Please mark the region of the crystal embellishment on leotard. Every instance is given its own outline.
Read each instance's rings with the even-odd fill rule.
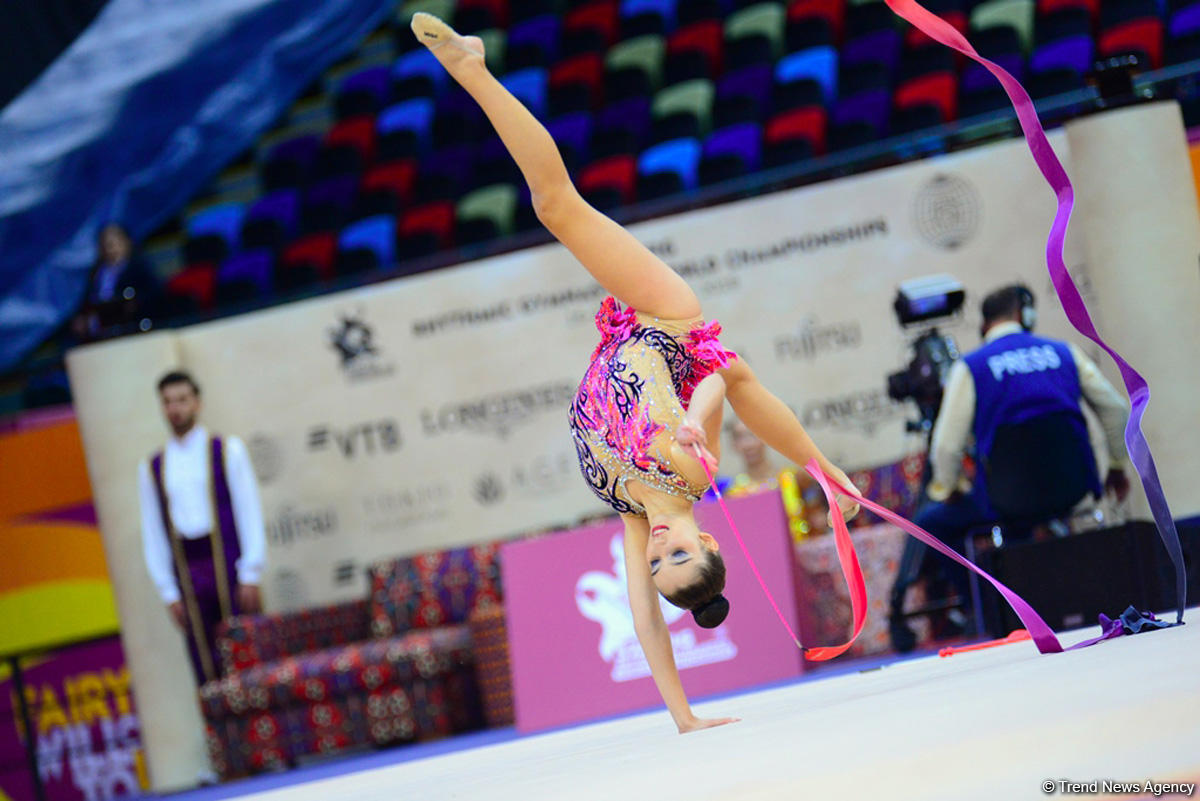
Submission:
[[[675,333],[665,329],[682,325],[656,320],[644,325],[632,309],[623,308],[611,297],[604,299],[594,321],[601,337],[568,415],[582,472],[588,485],[601,500],[620,513],[643,514],[642,510],[627,494],[624,483],[632,478],[661,491],[697,500],[704,487],[693,487],[675,471],[655,439],[677,424],[695,388],[704,377],[729,364],[737,356],[719,345],[720,324],[714,323]]]

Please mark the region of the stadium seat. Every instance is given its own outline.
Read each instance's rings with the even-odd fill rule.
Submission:
[[[411,202],[417,173],[417,162],[412,159],[403,159],[375,165],[365,172],[362,179],[362,192],[387,192],[395,196],[398,207]]]
[[[650,102],[649,97],[633,97],[605,106],[595,117],[594,133],[591,148],[593,158],[599,158],[603,147],[609,153],[630,151],[616,151],[606,148],[603,141],[597,142],[597,137],[602,138],[617,130],[627,130],[633,140],[633,148],[636,149],[640,143],[648,139],[651,127]]]
[[[622,40],[634,38],[645,35],[666,36],[668,32],[665,20],[658,14],[651,12],[647,12],[628,17],[621,17],[619,25],[619,35]]]
[[[363,116],[340,121],[330,128],[325,138],[324,148],[330,148],[344,146],[355,149],[361,157],[364,165],[374,161],[376,148],[376,127],[375,118],[368,116]]]
[[[216,280],[216,299],[219,304],[242,302],[270,296],[273,292],[274,260],[272,253],[266,250],[255,250],[234,255],[224,262],[218,270]]]
[[[725,124],[717,121],[717,107],[724,101],[739,97],[749,98],[752,102],[755,110],[754,120],[760,119],[770,107],[772,88],[773,69],[771,65],[762,64],[745,67],[733,72],[726,73],[716,84],[716,100],[714,106],[714,123]]]
[[[547,111],[548,89],[548,76],[546,70],[542,68],[528,68],[505,75],[501,80],[502,84],[528,108],[536,117],[544,117]]]
[[[943,72],[956,73],[957,67],[954,52],[945,46],[938,44],[932,44],[906,48],[902,56],[899,80],[903,81],[926,74]]]
[[[1177,39],[1200,31],[1200,3],[1194,3],[1172,12],[1168,25],[1168,35],[1170,39]]]
[[[675,31],[667,40],[667,50],[668,54],[684,50],[695,50],[705,53],[710,61],[710,73],[716,75],[721,73],[724,68],[723,52],[724,42],[724,29],[718,20],[708,20],[696,22]]]
[[[336,236],[331,231],[309,235],[299,238],[286,247],[279,260],[279,271],[302,270],[312,270],[323,280],[333,279],[337,244]],[[283,283],[300,283],[295,281],[284,281]]]
[[[438,201],[411,208],[400,220],[399,233],[402,239],[419,234],[434,234],[439,248],[448,248],[454,245],[454,232],[455,210],[453,203],[449,201]]]
[[[507,235],[513,231],[519,190],[512,184],[496,184],[477,189],[462,197],[458,202],[456,208],[456,224],[461,232],[463,224],[473,220],[485,219],[491,222],[498,234]]]
[[[823,17],[813,16],[789,20],[785,34],[785,46],[787,51],[791,53],[802,51],[814,47],[828,46],[835,47],[837,41],[835,32],[829,21]]]
[[[711,127],[714,87],[711,81],[703,80],[692,80],[662,90],[655,95],[652,101],[651,111],[654,118],[659,119],[678,113],[689,113],[695,116],[699,124],[699,131],[702,136],[707,134]]]
[[[621,0],[619,11],[621,19],[629,19],[643,14],[652,13],[662,18],[664,30],[671,31],[676,25],[676,0]],[[689,0],[680,0],[686,4]]]
[[[895,91],[894,100],[896,108],[901,110],[920,105],[934,105],[939,109],[943,123],[957,119],[957,77],[952,71],[925,74],[908,80],[900,84]]]
[[[1038,73],[1053,69],[1071,69],[1081,74],[1085,74],[1091,69],[1094,58],[1094,47],[1092,37],[1078,36],[1058,40],[1036,47],[1030,57],[1030,72]]]
[[[707,53],[697,49],[686,49],[673,51],[667,56],[664,67],[664,75],[663,86],[669,86],[691,80],[700,79],[711,80],[714,76],[712,66],[712,62]]]
[[[894,109],[889,122],[889,128],[892,135],[900,135],[938,127],[946,121],[940,104],[930,103],[919,103]],[[918,153],[938,152],[943,147],[942,142],[922,143],[915,148]]]
[[[1157,18],[1145,18],[1122,22],[1101,32],[1096,45],[1100,57],[1108,57],[1132,52],[1144,54],[1149,60],[1149,67],[1156,69],[1162,65],[1163,43],[1163,22]]]
[[[993,87],[977,88],[966,92],[960,84],[959,113],[960,118],[967,118],[988,112],[1009,108],[1010,101],[1005,91],[997,82]]]
[[[419,77],[429,80],[434,86],[437,93],[443,92],[451,79],[446,71],[427,48],[422,47],[399,56],[393,65],[391,73],[393,82],[398,83],[410,78]]]
[[[637,178],[637,194],[639,202],[650,201],[682,194],[686,189],[679,174],[669,170],[640,174]]]
[[[621,203],[632,203],[636,198],[636,186],[637,166],[633,155],[618,155],[601,159],[588,165],[581,170],[577,182],[580,192],[585,195],[596,190],[605,189],[613,189],[620,193]]]
[[[968,18],[959,0],[927,0],[923,5],[929,11],[949,24],[960,33],[966,34],[968,27]],[[937,45],[935,41],[926,34],[913,26],[909,25],[905,27],[904,42],[906,48],[917,48]]]
[[[745,171],[754,171],[760,167],[762,154],[762,129],[757,123],[741,123],[716,130],[704,142],[702,153],[702,167],[705,160],[726,156],[736,156]]]
[[[579,112],[558,117],[547,123],[547,128],[569,165],[586,163],[590,158],[589,145],[593,130],[593,119],[591,113]]]
[[[810,142],[804,138],[793,138],[767,144],[764,149],[764,166],[769,169],[790,165],[810,159],[815,155]]]
[[[507,32],[507,47],[510,52],[520,46],[533,45],[539,47],[545,55],[546,62],[551,63],[558,59],[561,36],[561,22],[556,14],[547,14],[514,24]],[[509,69],[514,69],[510,63]]]
[[[211,263],[197,263],[188,265],[169,279],[164,288],[164,303],[167,307],[169,316],[176,316],[181,313],[193,313],[212,309],[214,305],[217,268]]]
[[[394,265],[395,257],[396,227],[395,218],[389,215],[381,215],[362,220],[346,227],[338,238],[337,273],[341,275],[356,274],[378,269],[388,270]]]
[[[690,138],[680,138],[655,145],[644,151],[638,159],[638,172],[640,176],[647,176],[666,171],[675,173],[679,178],[683,188],[688,190],[695,189],[699,184],[698,172],[702,146],[698,140]]]
[[[783,4],[775,2],[760,2],[733,13],[727,18],[724,28],[724,34],[727,45],[745,36],[756,35],[765,36],[770,43],[772,57],[777,58],[784,52],[784,46],[786,13]]]
[[[1194,60],[1200,59],[1200,32],[1174,38],[1168,42],[1165,49],[1165,61],[1167,65],[1179,64]],[[1185,110],[1196,107],[1195,103],[1185,104]]]
[[[357,192],[358,179],[354,176],[340,176],[323,181],[308,188],[305,193],[301,213],[301,231],[309,233],[338,229],[345,222],[353,205]]]
[[[611,0],[598,0],[573,9],[566,14],[563,21],[564,31],[578,31],[586,29],[590,29],[598,32],[609,46],[618,39],[619,21],[617,4]]]
[[[1034,0],[986,0],[971,11],[970,18],[970,26],[972,30],[979,31],[995,25],[1008,25],[1015,29],[1020,39],[1023,52],[1027,53],[1032,49],[1034,29]]]
[[[845,0],[794,0],[788,5],[787,15],[789,31],[792,23],[814,18],[818,18],[827,22],[833,34],[832,44],[841,39],[844,27],[845,13]]]
[[[882,136],[886,131],[891,108],[892,98],[890,90],[883,88],[865,90],[840,99],[833,109],[832,119],[837,125],[841,126],[859,123],[868,125],[875,131],[877,136]]]
[[[871,62],[884,64],[890,72],[898,68],[902,50],[902,36],[895,29],[882,29],[858,36],[845,42],[839,50],[839,62],[847,65]]]
[[[1156,0],[1107,0],[1100,5],[1100,30],[1103,31],[1125,22],[1136,20],[1160,18],[1160,6]]]
[[[661,85],[666,51],[666,43],[662,37],[648,35],[621,42],[609,50],[604,60],[606,71],[610,73],[626,69],[637,69],[646,74],[651,93]]]
[[[263,188],[267,191],[284,188],[293,188],[301,186],[307,180],[308,172],[320,148],[320,139],[315,135],[307,135],[281,142],[269,151],[260,171]]]
[[[897,32],[900,24],[899,19],[882,0],[871,0],[866,2],[849,6],[846,11],[845,22],[845,39],[849,41],[868,34],[886,30],[887,31]]]
[[[223,203],[203,210],[189,217],[186,223],[186,227],[189,238],[197,238],[208,235],[218,235],[230,249],[235,248],[239,242],[241,229],[246,210],[241,203]]]
[[[971,34],[972,44],[980,54],[1003,68],[1020,81],[1023,77],[1025,60],[1019,36],[1014,28],[1004,25],[999,25]],[[997,79],[983,66],[972,61],[965,64],[962,71],[961,90],[969,92],[989,88],[998,85]]]
[[[604,98],[604,65],[601,57],[593,52],[572,57],[559,62],[550,70],[548,80],[551,92],[551,104],[552,108],[554,91],[565,86],[580,85],[587,87],[588,109],[597,108]],[[554,108],[550,113],[554,116]],[[575,111],[582,109],[571,109]]]
[[[773,62],[773,57],[769,40],[765,36],[758,34],[748,34],[730,42],[726,45],[724,53],[724,69],[728,72],[751,66],[764,65],[770,66]]]
[[[839,72],[838,84],[839,88],[839,97],[851,97],[867,90],[888,89],[891,84],[891,73],[886,64],[875,62],[865,62],[847,65],[844,61]]]
[[[298,191],[293,189],[281,189],[263,196],[248,209],[240,231],[240,244],[243,249],[249,250],[260,248],[278,249],[298,228],[300,199]]]
[[[838,97],[837,79],[838,75],[838,64],[837,53],[832,47],[822,46],[787,55],[779,60],[775,68],[775,80],[779,83],[783,84],[802,79],[811,79],[820,84],[823,90],[826,104],[831,106]]]
[[[608,41],[606,35],[601,31],[588,27],[577,29],[564,29],[560,44],[560,53],[564,58],[587,53],[595,53],[602,56],[608,49]]]
[[[1058,9],[1038,17],[1035,22],[1034,31],[1034,45],[1038,46],[1056,41],[1060,39],[1084,36],[1091,38],[1093,33],[1093,20],[1088,9],[1080,7]]]
[[[804,139],[809,145],[812,153],[820,154],[825,151],[827,127],[827,115],[824,108],[811,106],[807,108],[796,109],[776,115],[769,120],[764,129],[764,143],[768,146],[796,139]]]
[[[1076,8],[1081,8],[1087,11],[1092,20],[1096,20],[1099,15],[1100,0],[1037,0],[1037,13],[1042,16],[1061,9]]]
[[[775,113],[811,106],[827,106],[825,90],[815,79],[802,78],[785,83],[779,83],[774,86],[772,107]]]
[[[386,104],[390,91],[391,78],[390,69],[386,66],[374,66],[349,75],[342,82],[338,89],[335,101],[335,106],[338,119],[344,119],[364,115],[373,115]]]

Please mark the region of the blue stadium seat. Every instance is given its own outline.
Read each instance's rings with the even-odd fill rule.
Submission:
[[[428,98],[414,98],[392,106],[382,111],[376,120],[377,130],[381,136],[401,130],[411,130],[416,134],[420,148],[425,152],[430,148],[435,109],[435,102]]]
[[[343,252],[366,250],[374,254],[378,268],[389,269],[395,261],[396,219],[390,215],[379,215],[358,221],[344,228],[339,237],[339,250]]]
[[[187,222],[188,237],[195,238],[208,235],[218,235],[232,248],[236,246],[240,238],[240,233],[246,208],[241,203],[225,203],[205,209],[189,218]]]
[[[545,115],[547,107],[548,91],[548,75],[546,70],[542,68],[528,68],[504,75],[501,81],[504,86],[527,106],[534,115],[540,117]]]
[[[655,13],[663,19],[665,30],[670,31],[675,28],[676,20],[676,0],[621,0],[620,9],[620,15],[622,19],[628,19],[646,13]]]
[[[829,46],[819,46],[785,56],[776,63],[775,76],[777,82],[783,84],[802,79],[812,79],[820,84],[824,92],[826,106],[832,105],[837,98],[838,55],[836,50]]]
[[[392,68],[392,75],[393,81],[398,82],[414,77],[423,77],[431,80],[439,93],[446,87],[450,79],[446,71],[427,48],[421,47],[404,54],[397,59]]]
[[[708,137],[703,146],[703,158],[710,158],[731,154],[739,157],[747,171],[757,170],[761,166],[762,148],[762,133],[760,125],[753,123],[741,123],[715,131]]]
[[[1094,55],[1094,44],[1091,36],[1075,36],[1054,41],[1036,47],[1030,57],[1030,72],[1039,73],[1054,69],[1071,69],[1081,74],[1086,74],[1092,67]]]
[[[661,143],[645,150],[638,159],[638,172],[642,175],[650,175],[661,172],[668,171],[677,173],[686,189],[693,189],[697,187],[699,179],[698,173],[701,150],[700,142],[691,138],[684,138]]]
[[[253,250],[232,256],[222,264],[217,273],[217,296],[227,298],[234,293],[228,290],[236,284],[246,287],[253,287],[253,292],[240,292],[242,299],[249,299],[254,296],[263,297],[271,294],[273,290],[274,260],[272,253],[266,250]]]
[[[523,45],[535,45],[541,48],[548,63],[552,63],[558,59],[561,39],[561,23],[559,17],[553,14],[546,14],[520,22],[511,27],[508,32],[507,46],[510,50]]]

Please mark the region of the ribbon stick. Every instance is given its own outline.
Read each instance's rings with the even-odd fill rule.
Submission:
[[[1065,170],[1050,145],[1029,95],[1019,82],[1000,66],[979,55],[962,34],[913,0],[884,0],[893,12],[936,41],[965,55],[983,66],[999,80],[1010,99],[1035,162],[1057,197],[1057,208],[1046,246],[1047,264],[1051,279],[1066,314],[1073,326],[1107,352],[1117,364],[1131,401],[1131,412],[1125,432],[1125,441],[1132,462],[1140,478],[1161,538],[1175,567],[1177,622],[1182,622],[1186,596],[1186,576],[1181,545],[1150,449],[1141,425],[1150,396],[1148,383],[1135,369],[1100,337],[1080,294],[1064,263],[1063,252],[1066,232],[1074,204],[1074,190]]]

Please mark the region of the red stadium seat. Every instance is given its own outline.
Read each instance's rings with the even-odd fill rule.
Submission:
[[[667,57],[686,50],[694,50],[703,53],[709,60],[710,74],[718,75],[722,72],[723,58],[724,32],[722,24],[715,20],[704,20],[692,24],[677,31],[669,37],[667,44]]]
[[[308,235],[296,240],[286,247],[280,260],[280,267],[284,269],[305,266],[312,268],[325,280],[333,278],[337,245],[336,234],[329,232]]]
[[[1150,60],[1152,69],[1158,69],[1162,66],[1163,43],[1163,24],[1159,18],[1142,18],[1120,23],[1101,33],[1098,40],[1098,54],[1102,57],[1114,56],[1133,51],[1144,53]]]
[[[828,21],[837,41],[841,41],[845,15],[845,0],[794,0],[789,5],[787,11],[787,17],[789,21],[811,17],[821,17]]]
[[[897,109],[903,109],[915,106],[928,104],[937,106],[943,114],[943,121],[950,121],[957,118],[957,80],[953,73],[937,72],[915,77],[901,84],[894,92],[894,104]]]
[[[937,44],[932,38],[911,25],[907,25],[904,40],[905,48],[915,48]],[[965,12],[959,11],[952,11],[937,15],[961,33],[966,34],[968,25],[968,18]]]
[[[577,183],[581,192],[586,193],[594,190],[610,188],[620,192],[625,203],[630,203],[635,200],[637,175],[636,160],[632,155],[616,155],[593,162],[581,170]]]
[[[598,104],[603,95],[604,65],[601,56],[595,53],[586,53],[558,62],[549,72],[549,85],[552,89],[572,83],[586,84],[590,88],[593,105]]]
[[[565,15],[563,25],[564,31],[576,31],[589,28],[598,31],[610,46],[616,41],[619,29],[619,16],[617,3],[612,0],[598,0],[571,11]]]
[[[455,205],[450,201],[444,200],[429,203],[410,209],[402,216],[397,234],[402,237],[423,233],[431,233],[436,235],[442,247],[451,247],[454,243],[453,236],[455,217]]]
[[[815,155],[825,152],[826,142],[827,114],[824,108],[819,106],[809,106],[791,110],[774,116],[768,121],[764,130],[764,141],[768,146],[797,139],[803,139],[809,142]]]
[[[391,192],[403,203],[411,202],[413,189],[417,174],[417,165],[414,159],[405,159],[376,165],[368,170],[365,174],[362,181],[362,188],[364,192],[369,192],[382,190]]]
[[[1083,8],[1089,11],[1093,22],[1099,17],[1100,0],[1037,0],[1037,14],[1039,18],[1054,11],[1073,8]]]
[[[456,7],[456,11],[471,8],[483,8],[488,10],[493,16],[500,27],[507,27],[509,22],[509,5],[508,0],[458,0]]]
[[[166,295],[188,300],[201,310],[209,310],[214,306],[217,270],[216,265],[208,263],[195,263],[187,266],[168,281],[165,287]]]
[[[376,148],[376,126],[374,117],[363,116],[348,119],[335,124],[326,135],[325,143],[326,147],[341,146],[349,146],[355,148],[361,156],[364,163],[369,164],[374,160]]]

